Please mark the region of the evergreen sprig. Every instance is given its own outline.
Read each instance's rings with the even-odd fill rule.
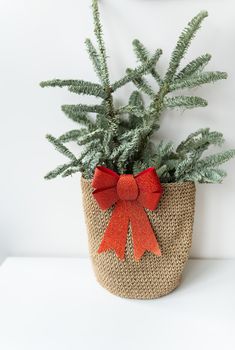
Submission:
[[[203,72],[203,73],[195,75],[191,77],[184,79],[179,80],[181,81],[175,81],[171,83],[169,88],[171,92],[172,91],[187,88],[192,88],[197,87],[204,84],[215,82],[218,80],[225,79],[227,78],[227,74],[224,72]]]
[[[175,76],[174,81],[181,80],[192,76],[193,75],[201,72],[209,62],[211,60],[211,56],[210,54],[206,54],[201,56],[193,60],[188,64]]]
[[[56,79],[54,80],[44,81],[40,83],[41,88],[42,87],[68,87],[68,90],[77,94],[93,95],[94,96],[103,98],[107,98],[107,94],[104,90],[100,84],[92,83],[88,81],[80,80],[62,80]]]
[[[182,107],[188,109],[194,108],[197,107],[203,107],[207,106],[207,101],[199,97],[193,96],[177,96],[175,97],[169,98],[165,98],[164,101],[165,106],[169,108]]]
[[[51,135],[48,134],[46,137],[50,143],[51,142],[53,144],[57,151],[59,151],[59,152],[67,157],[72,160],[76,160],[76,158],[71,151],[69,151],[67,147],[66,147],[57,139]]]
[[[138,60],[143,63],[145,63],[149,60],[150,56],[150,54],[146,48],[138,39],[134,39],[132,43],[134,51],[136,55]],[[152,67],[151,71],[150,71],[153,77],[154,77],[158,84],[162,84],[162,80],[158,72],[157,72],[155,67]],[[157,50],[158,54],[158,59],[159,59],[162,53],[162,50],[160,49]]]
[[[46,175],[45,179],[51,179],[60,175],[64,178],[80,171],[85,178],[92,179],[96,165],[103,165],[121,173],[136,173],[149,167],[155,167],[162,182],[196,181],[201,182],[221,182],[227,173],[219,167],[235,155],[235,149],[209,155],[203,158],[203,153],[211,146],[221,146],[224,141],[222,134],[207,128],[198,130],[192,133],[176,147],[170,142],[156,141],[157,131],[160,127],[161,116],[165,109],[189,109],[207,106],[207,101],[199,96],[189,96],[181,94],[183,89],[189,89],[228,78],[226,73],[217,71],[203,71],[211,59],[211,55],[207,53],[196,58],[181,68],[181,63],[192,41],[203,21],[208,15],[207,11],[202,11],[191,20],[181,34],[172,53],[168,67],[165,74],[161,76],[158,69],[159,60],[162,55],[162,49],[157,49],[153,54],[137,39],[133,40],[132,44],[138,63],[137,67],[127,68],[124,76],[114,82],[110,81],[106,49],[104,43],[103,34],[98,5],[98,0],[92,0],[92,8],[96,41],[95,46],[89,38],[85,40],[86,49],[99,82],[95,83],[87,81],[70,79],[66,80],[55,79],[41,82],[41,87],[67,87],[70,92],[82,95],[94,96],[99,100],[93,104],[81,104],[65,105],[61,107],[66,116],[78,124],[80,128],[71,130],[56,138],[47,134],[47,138],[59,152],[69,158],[70,162],[61,165]],[[134,85],[135,89],[131,94],[127,105],[115,107],[114,100],[114,92],[130,83]],[[82,153],[77,157],[64,145],[72,141],[83,147]],[[148,96],[149,103],[145,104],[142,93]],[[149,76],[154,78],[155,84],[148,80]],[[175,96],[176,91],[181,92]]]
[[[199,29],[201,24],[205,17],[209,16],[208,15],[207,11],[201,11],[198,15],[193,18],[188,24],[188,26],[184,29],[179,38],[175,48],[171,56],[171,58],[167,72],[165,77],[166,81],[171,81],[175,74],[176,73],[181,61],[185,54],[190,44],[196,33]]]

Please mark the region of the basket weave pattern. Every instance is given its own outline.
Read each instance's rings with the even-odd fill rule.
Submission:
[[[82,178],[81,182],[83,197],[83,203],[88,233],[89,248],[95,274],[98,281],[101,285],[112,293],[122,297],[138,299],[150,299],[159,297],[168,294],[179,285],[183,269],[188,258],[192,240],[195,200],[195,184],[190,182],[181,183],[163,184],[164,192],[158,207],[155,211],[146,210],[148,216],[156,235],[163,255],[159,257],[147,251],[138,263],[134,260],[131,233],[131,229],[129,226],[126,250],[125,261],[120,261],[112,250],[99,254],[97,252],[105,230],[109,222],[112,209],[105,211],[101,210],[92,195],[92,191],[91,182]]]

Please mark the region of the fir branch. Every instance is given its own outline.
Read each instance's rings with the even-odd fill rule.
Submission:
[[[180,89],[197,87],[201,85],[214,82],[223,79],[227,79],[227,74],[228,73],[215,71],[216,72],[204,72],[183,80],[179,81],[178,80],[173,82],[170,86],[170,91],[172,91]]]
[[[152,68],[150,72],[151,73],[153,77],[159,85],[161,85],[163,81],[161,77],[158,72],[157,72],[155,68]]]
[[[77,110],[76,105],[62,105],[61,108],[64,113],[72,120],[77,123],[87,126],[89,129],[93,129],[94,125],[94,124],[89,118],[86,113],[81,113],[78,111]]]
[[[160,154],[162,158],[167,156],[172,153],[173,149],[173,144],[172,142],[168,142],[164,143],[165,142],[161,141],[156,148],[156,151]]]
[[[193,96],[175,96],[177,97],[168,98],[164,98],[164,101],[165,107],[170,108],[175,108],[179,107],[183,108],[190,109],[198,107],[203,107],[207,106],[207,102],[206,100],[199,97]]]
[[[170,142],[164,143],[162,140],[158,145],[157,144],[153,150],[148,153],[150,154],[144,157],[146,159],[147,156],[148,162],[148,166],[155,166],[153,167],[158,168],[163,165],[164,165],[167,160],[168,159],[169,159],[173,151],[173,146],[172,142]]]
[[[134,162],[133,163],[133,174],[135,175],[144,170],[148,168],[148,164],[143,162],[139,160]]]
[[[132,43],[134,51],[136,55],[138,60],[143,63],[143,62],[147,62],[145,61],[149,60],[150,54],[148,50],[146,48],[138,39],[134,39]]]
[[[76,167],[69,169],[64,172],[63,171],[62,177],[67,177],[72,175],[76,173],[81,171],[81,166],[77,166],[79,167]]]
[[[121,154],[118,159],[118,162],[119,166],[122,165],[123,169],[127,169],[130,165],[129,162],[134,159],[135,154],[138,154],[139,152],[141,143],[144,136],[144,129],[136,129],[135,131],[134,129],[133,135],[129,141],[130,142],[126,142],[125,145],[126,146],[124,150]]]
[[[79,166],[81,164],[82,164],[83,159],[87,154],[88,153],[90,152],[90,149],[95,149],[93,148],[99,147],[100,143],[99,140],[95,139],[91,141],[86,144],[78,159]]]
[[[134,91],[131,95],[129,99],[128,105],[130,110],[129,111],[129,125],[125,128],[129,128],[129,126],[132,128],[136,128],[142,121],[143,123],[144,103],[144,102],[140,93],[138,92],[140,91]]]
[[[118,147],[116,143],[114,144],[112,136],[110,132],[104,132],[103,143],[103,149],[107,159],[109,159],[111,153],[113,148],[116,147]]]
[[[97,75],[101,82],[103,82],[102,75],[101,63],[99,57],[99,56],[96,49],[89,38],[88,37],[85,41],[85,44],[91,61],[93,65],[95,71]]]
[[[94,170],[96,167],[96,166],[100,164],[102,156],[103,156],[103,153],[100,151],[95,150],[95,155],[91,157],[91,159],[89,163],[89,166],[92,171],[92,176],[94,172]]]
[[[144,137],[148,134],[149,130],[149,129],[148,125],[143,125],[139,128],[132,129],[130,130],[126,130],[126,132],[121,134],[119,137],[119,140],[123,143],[131,141],[132,139],[136,137],[137,134],[143,137]]]
[[[70,159],[74,161],[78,160],[76,158],[71,151],[69,151],[67,147],[66,147],[57,139],[51,135],[47,134],[46,137],[49,142],[53,144],[57,151],[64,155]]]
[[[138,92],[140,91],[133,91],[131,95],[130,96],[129,101],[129,105],[137,108],[141,110],[142,112],[144,109],[144,102],[140,93]]]
[[[40,82],[40,85],[42,88],[47,87],[58,87],[63,88],[61,87],[66,87],[74,85],[77,85],[79,82],[79,80],[72,79],[68,80],[54,79],[53,80],[49,80]]]
[[[182,159],[178,157],[174,154],[171,154],[169,157],[169,159],[164,159],[163,161],[167,167],[167,170],[170,172],[174,172],[176,168],[177,168],[180,163]],[[175,182],[175,178],[174,176],[174,180]],[[172,159],[171,157],[172,155]]]
[[[121,79],[115,82],[112,86],[112,90],[114,91],[121,87],[129,82],[134,81],[139,79],[144,75],[150,72],[151,70],[156,64],[162,52],[159,48],[155,53],[152,58],[149,59],[145,62],[136,68],[132,69],[128,68],[126,71],[126,75]]]
[[[93,175],[95,167],[93,163],[97,161],[97,155],[99,156],[100,164],[104,165],[108,165],[103,163],[102,164],[101,155],[103,154],[101,144],[99,139],[91,139],[93,140],[87,143],[86,144],[85,149],[83,150],[78,159],[78,167],[75,166],[73,170],[71,167],[71,171],[66,172],[64,175],[67,176],[78,171],[81,171],[84,177],[87,178],[91,178]]]
[[[69,91],[78,94],[82,94],[89,95],[102,98],[104,99],[107,98],[107,94],[104,90],[101,85],[85,81],[81,80],[78,84],[70,86],[68,88]]]
[[[227,173],[225,170],[221,169],[209,169],[204,172],[202,172],[202,178],[198,180],[200,184],[201,183],[221,183],[226,175],[227,177]]]
[[[152,160],[152,157],[155,152],[155,147],[156,149],[155,143],[153,143],[150,139],[149,141],[146,145],[146,147],[141,150],[141,154],[140,159],[144,160],[145,163],[148,164],[148,168],[149,167],[153,165],[150,165]]]
[[[114,160],[122,154],[122,153],[126,148],[126,144],[122,144],[120,145],[112,150],[112,151],[109,157],[111,159],[109,160]]]
[[[176,181],[180,181],[180,179],[182,179],[185,174],[186,173],[192,170],[193,166],[197,160],[195,156],[195,153],[189,153],[191,154],[186,154],[186,156],[180,161],[176,167],[175,172],[175,177]]]
[[[210,155],[199,161],[197,163],[195,167],[195,170],[200,169],[213,168],[218,166],[226,162],[231,159],[235,156],[235,149],[231,149],[233,150],[229,150],[222,152],[216,154]]]
[[[226,162],[235,156],[235,150],[228,150],[223,152],[215,154],[208,156],[201,160],[198,160],[201,154],[197,152],[193,152],[189,154],[181,161],[176,169],[175,173],[176,181],[188,181],[209,182],[220,182],[217,177],[215,179],[215,174],[218,174],[219,171],[222,176],[221,180],[227,174],[224,172],[217,169],[218,166]]]
[[[160,168],[156,169],[156,170],[158,177],[162,177],[165,172],[166,174],[167,170],[167,166],[166,165],[162,165]]]
[[[102,26],[100,21],[100,17],[98,5],[98,0],[92,0],[92,5],[94,25],[94,32],[98,43],[99,49],[100,72],[104,90],[106,94],[106,105],[108,112],[108,114],[112,120],[111,125],[112,130],[115,134],[116,133],[117,127],[116,125],[114,108],[113,104],[112,89],[110,86],[110,81],[108,68],[106,56],[106,49],[104,43],[103,37]]]
[[[209,169],[196,171],[192,171],[192,172],[185,175],[180,181],[196,181],[200,183],[221,183],[226,175],[228,174],[222,169],[217,168],[213,169]]]
[[[143,116],[145,112],[145,111],[140,109],[139,107],[130,105],[130,104],[127,105],[122,107],[117,110],[116,113],[120,115],[125,114],[134,114],[139,117],[143,117]]]
[[[94,139],[100,138],[101,135],[103,135],[103,130],[101,129],[97,129],[80,137],[78,141],[77,140],[78,145],[83,145],[87,143],[92,141]]]
[[[182,80],[191,76],[196,73],[200,73],[209,62],[211,58],[211,56],[210,54],[207,54],[200,56],[188,64],[175,76],[174,81],[178,80]]]
[[[144,63],[149,60],[150,54],[146,48],[138,39],[134,39],[132,43],[134,49],[135,55],[136,53],[137,58],[140,62]],[[150,71],[150,72],[157,82],[160,84],[162,83],[162,79],[154,67]],[[162,51],[160,49],[158,58],[159,60],[161,53],[162,55]]]
[[[97,151],[98,150],[91,150],[83,157],[82,162],[84,172],[87,178],[91,178],[93,175],[95,167],[100,163],[100,159],[102,155],[102,153]]]
[[[44,176],[44,179],[48,179],[47,180],[56,178],[58,176],[64,172],[66,170],[67,170],[70,165],[68,164],[65,164],[61,165],[57,167],[53,170],[48,173]]]
[[[152,97],[155,97],[155,93],[152,88],[144,78],[135,78],[137,79],[132,79],[132,81],[137,88],[139,88],[139,90],[148,95]],[[128,70],[127,71],[128,73]]]
[[[69,79],[71,80],[67,80],[53,79],[55,80],[42,81],[40,84],[41,87],[60,87],[60,88],[64,87],[68,87],[68,90],[75,93],[80,94],[92,95],[98,97],[104,98],[108,97],[101,85],[87,81],[81,80],[75,80]]]
[[[93,113],[104,113],[104,106],[102,105],[93,105],[80,104],[76,105],[62,105],[61,107],[62,111],[66,113],[67,114],[79,115],[79,114],[88,112]]]
[[[165,97],[169,92],[169,88],[168,83],[164,82],[160,86],[160,88],[156,95],[154,96],[152,101],[148,109],[148,122],[150,130],[148,137],[152,135],[155,130],[159,129],[160,125],[160,116],[165,107],[164,103],[164,99]]]
[[[221,146],[224,142],[223,134],[219,132],[215,131],[210,132],[210,128],[203,128],[205,129],[200,129],[195,132],[190,134],[186,139],[180,143],[176,150],[177,153],[181,153],[182,154],[194,151],[195,150],[200,149],[203,147],[205,151],[210,145],[216,145]]]
[[[105,130],[109,129],[110,124],[106,114],[99,113],[98,115],[97,113],[96,120],[96,124],[97,128],[99,128]]]
[[[191,20],[181,34],[178,40],[175,48],[172,54],[171,59],[169,65],[169,67],[165,76],[165,81],[170,82],[174,76],[178,68],[182,58],[183,58],[190,44],[196,33],[199,29],[201,24],[204,19],[209,14],[205,11],[201,11],[200,13]]]
[[[92,0],[93,19],[94,21],[94,32],[98,43],[99,49],[99,57],[101,70],[101,74],[103,83],[104,86],[109,87],[110,85],[108,68],[106,58],[106,50],[103,38],[102,26],[100,21],[100,17],[98,5],[98,0]]]
[[[82,136],[86,135],[88,132],[88,130],[84,128],[78,130],[77,129],[69,131],[60,136],[57,140],[60,142],[64,143],[72,141],[76,141],[77,140]]]
[[[77,161],[76,161],[66,164],[61,165],[56,168],[48,173],[49,174],[46,174],[44,178],[48,180],[53,179],[60,175],[69,168],[74,166],[77,165]]]

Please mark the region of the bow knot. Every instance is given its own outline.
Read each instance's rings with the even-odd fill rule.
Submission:
[[[138,186],[133,175],[120,175],[120,177],[117,183],[117,191],[118,197],[122,200],[136,200],[138,196],[139,190],[138,191]]]
[[[115,172],[99,165],[95,170],[95,174],[92,183],[92,187],[94,188],[93,195],[102,210],[106,210],[115,204],[112,215],[97,253],[104,252],[112,248],[120,259],[124,259],[125,255],[125,250],[129,223],[131,224],[134,253],[135,260],[140,260],[146,250],[160,256],[161,252],[158,243],[144,208],[151,210],[155,210],[160,200],[163,190],[158,177],[154,168],[149,168],[135,176],[130,174],[124,175],[119,175]]]

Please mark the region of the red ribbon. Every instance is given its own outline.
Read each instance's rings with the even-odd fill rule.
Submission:
[[[98,166],[95,171],[94,177],[92,183],[92,187],[94,188],[93,195],[102,210],[106,210],[115,204],[110,221],[105,231],[103,239],[99,247],[98,252],[99,253],[112,249],[116,252],[116,254],[120,259],[124,259],[128,230],[129,222],[131,223],[134,254],[135,260],[140,260],[145,251],[149,251],[159,256],[161,255],[159,245],[144,208],[155,210],[158,204],[163,191],[160,181],[154,168],[149,168],[135,176],[131,175],[119,175],[115,172],[102,166]]]

